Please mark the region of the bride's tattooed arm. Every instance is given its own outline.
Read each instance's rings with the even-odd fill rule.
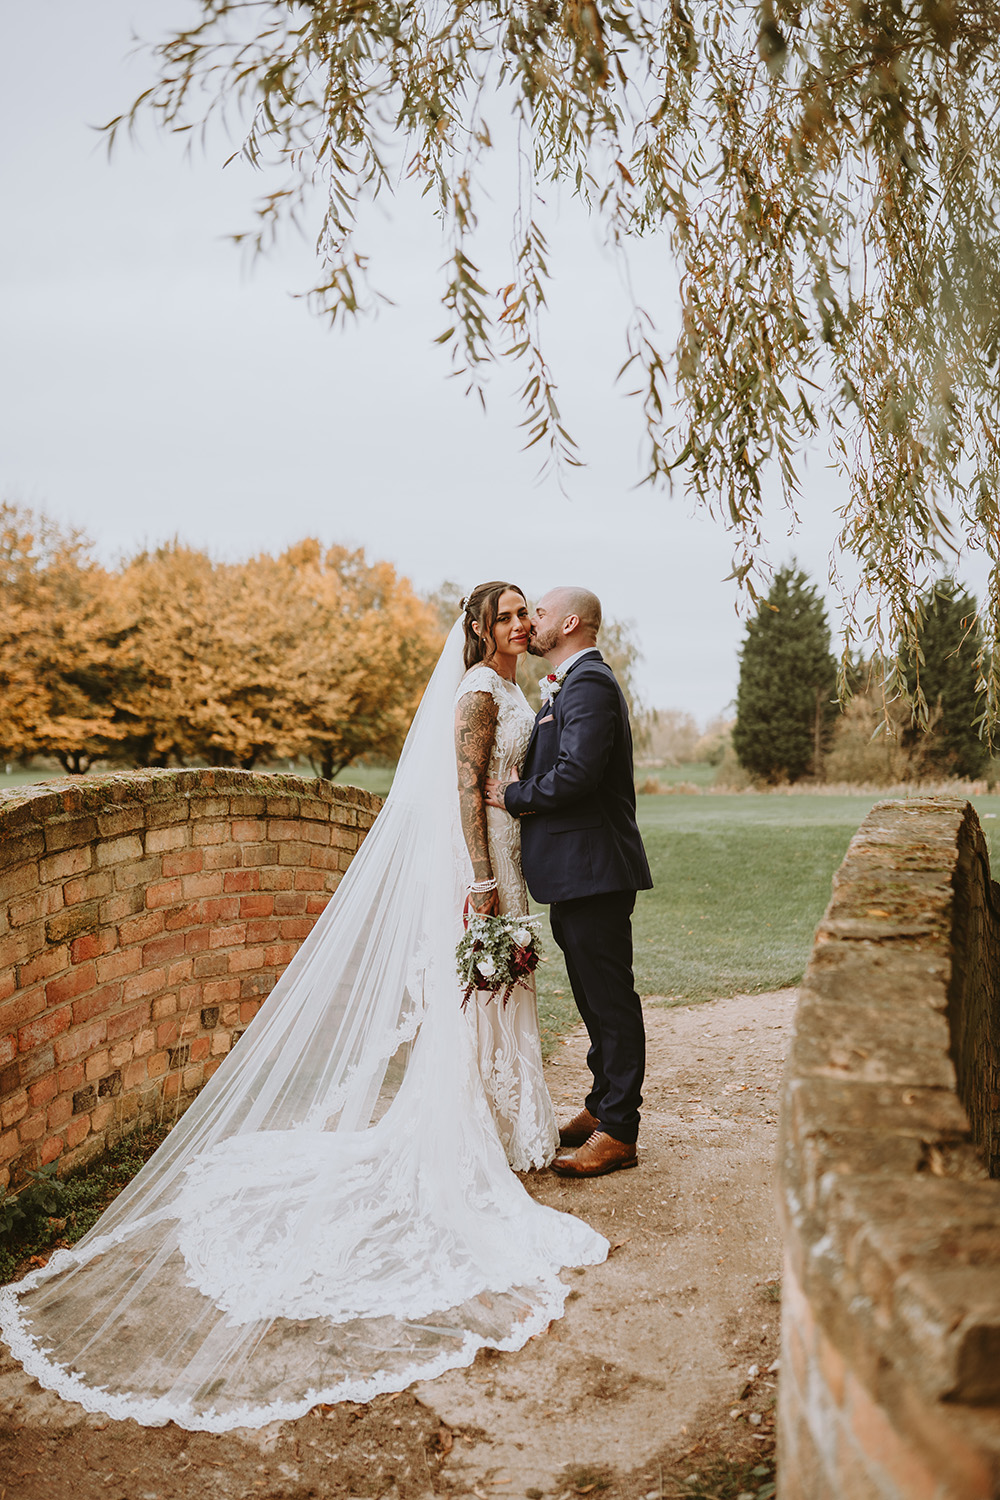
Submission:
[[[456,745],[460,815],[463,834],[470,856],[476,881],[490,880],[493,875],[488,843],[485,794],[485,784],[488,765],[495,738],[498,715],[497,704],[489,693],[478,691],[465,694],[460,700],[456,712]],[[489,892],[490,899],[473,899],[473,905],[481,912],[495,911],[497,906],[496,892]]]

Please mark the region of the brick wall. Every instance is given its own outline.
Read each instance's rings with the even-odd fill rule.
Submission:
[[[126,1131],[182,1110],[229,1051],[322,911],[379,808],[380,799],[358,789],[289,776],[225,770],[131,772],[0,793],[0,1186],[18,1185],[30,1169],[56,1160],[69,1169],[97,1155]]]
[[[984,840],[971,805],[945,798],[878,804],[861,826],[837,875],[800,994],[795,1036],[785,1073],[779,1165],[779,1203],[785,1243],[779,1407],[779,1475],[781,1500],[995,1500],[1000,1494],[1000,1180],[996,1179],[998,923]]]

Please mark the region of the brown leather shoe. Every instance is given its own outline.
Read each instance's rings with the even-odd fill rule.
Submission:
[[[577,1147],[582,1145],[593,1133],[601,1128],[601,1122],[585,1108],[564,1126],[560,1127],[559,1134],[559,1144],[563,1147]]]
[[[622,1143],[601,1130],[597,1130],[577,1149],[551,1162],[551,1169],[560,1175],[570,1177],[593,1177],[637,1165],[637,1151],[635,1143]]]

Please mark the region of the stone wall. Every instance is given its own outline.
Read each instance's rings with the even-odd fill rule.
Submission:
[[[1000,1183],[998,1169],[998,904],[981,829],[971,805],[942,798],[876,805],[853,840],[837,877],[800,993],[795,1037],[785,1072],[778,1194],[785,1242],[779,1408],[779,1471],[781,1500],[968,1500],[1000,1497]]]
[[[233,1046],[328,901],[376,813],[381,800],[359,789],[289,776],[225,770],[121,773],[0,793],[0,1186],[19,1185],[29,1170],[56,1160],[68,1170],[99,1154],[126,1130],[179,1113]]]

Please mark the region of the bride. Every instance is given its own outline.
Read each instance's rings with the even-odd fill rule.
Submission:
[[[511,1170],[546,1164],[558,1139],[544,1080],[533,991],[520,987],[505,1008],[483,998],[463,1012],[454,959],[466,896],[477,911],[526,911],[516,821],[483,805],[483,779],[520,763],[533,720],[515,681],[517,661],[527,647],[527,610],[520,590],[497,582],[474,590],[449,636],[416,715],[388,799],[330,903],[246,1033],[144,1168],[76,1247],[56,1252],[46,1266],[0,1292],[0,1326],[13,1353],[42,1385],[108,1416],[217,1432],[300,1416],[320,1401],[363,1400],[471,1362],[480,1347],[516,1350],[561,1313],[567,1292],[558,1271],[604,1260],[608,1242],[581,1221],[534,1202]]]

